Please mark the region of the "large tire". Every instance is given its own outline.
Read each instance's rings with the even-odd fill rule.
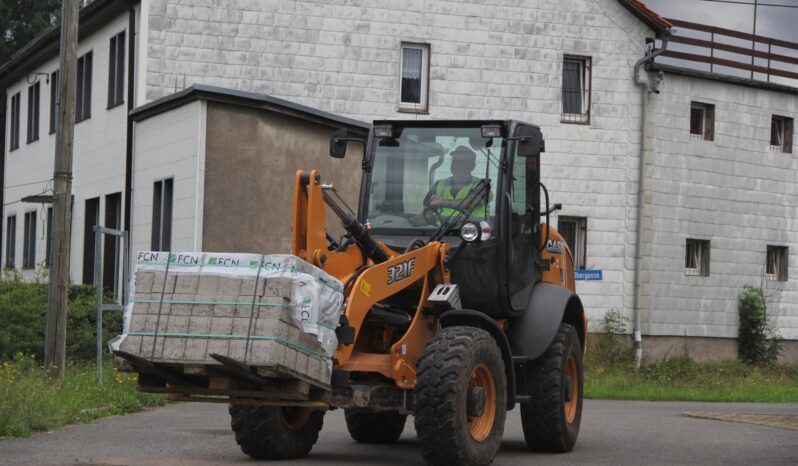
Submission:
[[[531,392],[531,401],[522,404],[520,408],[524,437],[529,448],[534,451],[555,452],[566,452],[572,450],[577,439],[581,420],[583,393],[583,374],[582,351],[576,329],[571,325],[563,323],[550,346],[543,355],[531,363],[527,370],[527,384]]]
[[[482,329],[464,326],[444,328],[429,341],[423,354],[419,360],[415,394],[415,426],[423,456],[432,465],[486,465],[492,462],[500,446],[506,414],[506,379],[504,365],[499,348],[490,334]]]
[[[386,412],[377,412],[360,409],[348,409],[344,411],[347,427],[351,436],[356,442],[361,443],[373,444],[380,443],[394,443],[399,439],[404,429],[407,416],[394,411]]]
[[[316,442],[323,423],[323,417],[326,411],[312,411],[306,408],[294,408],[270,406],[236,405],[231,405],[229,409],[232,428],[235,434],[235,440],[245,454],[254,459],[261,460],[292,459],[306,456]]]

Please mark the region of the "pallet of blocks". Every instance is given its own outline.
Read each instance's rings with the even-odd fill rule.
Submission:
[[[338,324],[343,298],[343,286],[336,278],[292,255],[266,255],[246,254],[139,252],[129,302],[125,310],[124,334],[111,342],[112,350],[117,350],[151,362],[201,373],[206,369],[210,372],[221,363],[211,355],[223,356],[256,370],[260,376],[296,378],[322,388],[329,388],[333,356],[337,346],[335,329]]]

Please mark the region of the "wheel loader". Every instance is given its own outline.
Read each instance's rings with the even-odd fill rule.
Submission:
[[[235,439],[245,453],[254,459],[287,459],[307,456],[318,437],[326,410],[343,408],[350,436],[359,443],[391,443],[400,439],[408,415],[412,415],[422,455],[431,464],[490,464],[499,448],[507,412],[519,404],[525,441],[531,450],[563,453],[572,449],[579,433],[583,394],[583,357],[588,330],[583,306],[575,291],[573,258],[565,241],[549,224],[550,214],[562,206],[550,203],[548,192],[540,180],[540,159],[545,144],[539,127],[519,121],[375,121],[366,141],[350,137],[342,129],[331,136],[330,156],[344,158],[348,145],[363,145],[362,178],[357,211],[350,208],[318,171],[296,172],[293,196],[292,254],[339,279],[345,286],[329,390],[311,389],[305,398],[258,398],[259,376],[242,362],[226,361],[230,381],[213,392],[215,401],[229,402]],[[166,392],[180,386],[180,376],[139,360],[140,390]],[[334,232],[333,214],[340,223],[340,238]],[[454,180],[465,173],[468,181],[457,187]]]

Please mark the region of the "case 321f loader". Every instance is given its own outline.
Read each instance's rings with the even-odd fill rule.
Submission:
[[[575,293],[573,258],[562,236],[548,226],[550,213],[561,205],[550,206],[548,193],[540,180],[540,158],[545,146],[539,127],[518,121],[376,121],[366,141],[349,138],[343,130],[333,134],[329,155],[343,158],[350,143],[364,145],[359,205],[355,214],[318,172],[296,172],[291,253],[337,277],[345,286],[330,390],[312,390],[307,400],[258,398],[259,376],[241,367],[228,398],[236,440],[246,454],[257,459],[288,459],[307,455],[318,437],[326,410],[344,408],[348,430],[358,443],[389,443],[399,440],[409,415],[413,416],[422,455],[431,464],[489,464],[499,449],[507,411],[519,406],[525,439],[531,450],[561,452],[572,450],[578,435],[582,410],[583,364],[587,327],[582,303]],[[464,194],[444,194],[453,172],[452,154],[458,151],[469,153],[465,165],[472,179]],[[329,234],[326,212],[334,212],[346,232],[340,239]],[[140,388],[147,392],[149,376],[140,378]]]

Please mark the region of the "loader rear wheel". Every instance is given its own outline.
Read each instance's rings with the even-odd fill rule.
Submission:
[[[563,323],[550,346],[543,355],[531,363],[527,370],[527,386],[531,389],[532,400],[520,406],[523,430],[527,445],[531,450],[550,452],[566,452],[572,449],[578,436],[581,418],[583,394],[583,371],[581,346],[577,332],[573,326]]]
[[[345,417],[348,430],[352,438],[359,443],[391,443],[395,442],[400,438],[405,426],[407,416],[394,411],[382,412],[377,412],[359,409],[347,409],[345,412]]]
[[[245,454],[254,459],[263,460],[292,459],[306,456],[316,442],[323,423],[323,417],[326,411],[315,411],[305,408],[241,405],[231,405],[229,409],[232,428],[235,434],[235,440]]]
[[[499,448],[506,415],[506,377],[501,353],[493,337],[482,329],[464,326],[455,326],[443,329],[429,341],[423,354],[419,360],[415,394],[415,425],[424,458],[431,464],[487,465],[491,462]]]

